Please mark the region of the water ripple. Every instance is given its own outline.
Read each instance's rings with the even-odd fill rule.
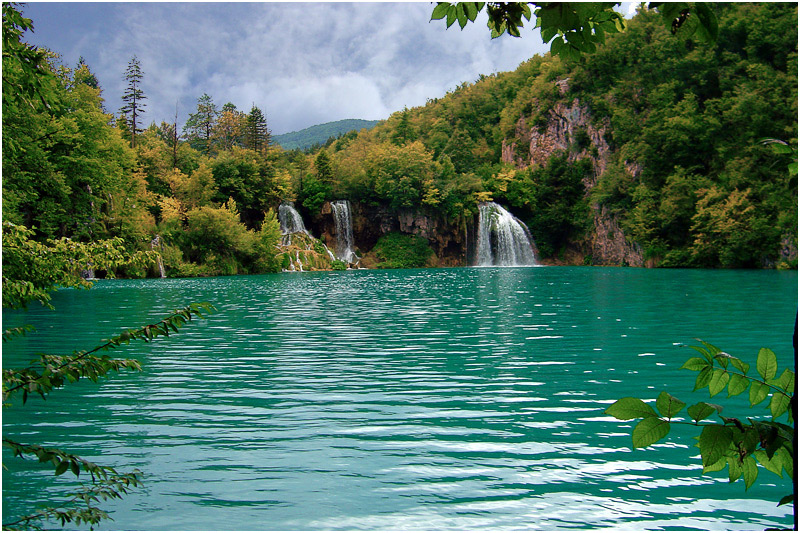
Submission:
[[[108,506],[118,528],[129,529],[412,529],[711,528],[760,529],[791,524],[787,510],[773,506],[783,490],[775,485],[756,485],[748,491],[701,474],[695,450],[677,439],[644,451],[631,449],[630,427],[601,413],[614,399],[628,395],[655,397],[663,387],[682,387],[685,380],[678,368],[687,355],[674,342],[700,334],[687,326],[664,327],[663,317],[682,315],[686,324],[705,324],[708,309],[676,295],[702,288],[705,301],[741,301],[743,293],[759,301],[796,293],[796,277],[772,276],[773,295],[743,273],[658,272],[617,269],[493,268],[261,276],[196,280],[101,281],[91,292],[63,291],[55,296],[59,315],[33,312],[27,316],[43,333],[23,339],[18,350],[4,352],[4,365],[24,359],[26,350],[63,350],[60,328],[70,328],[76,346],[113,334],[108,326],[133,327],[191,301],[212,301],[220,312],[168,339],[128,347],[127,355],[142,359],[143,373],[125,373],[97,385],[81,383],[56,393],[58,401],[7,409],[3,431],[54,444],[69,443],[71,450],[123,470],[136,467],[147,473],[146,488]],[[5,515],[51,479],[23,474],[15,462],[3,479]],[[737,349],[763,342],[764,323],[755,322],[749,337],[738,322],[725,325],[709,323]],[[797,304],[790,300],[772,305],[760,319],[774,328],[779,313]],[[9,328],[24,317],[3,313]],[[76,325],[70,318],[79,312],[87,318]]]

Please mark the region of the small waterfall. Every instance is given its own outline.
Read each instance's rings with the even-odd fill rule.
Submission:
[[[533,251],[530,234],[526,226],[507,211],[493,201],[479,205],[479,217],[477,245],[477,266],[532,266],[537,265]]]
[[[157,264],[160,274],[160,278],[166,278],[166,274],[161,254],[157,255]],[[151,249],[154,250],[158,248],[159,250],[163,248],[159,235],[156,235],[154,239],[151,242]]]
[[[278,217],[282,234],[287,235],[300,232],[308,234],[300,215],[290,202],[284,202],[279,206],[278,213]]]
[[[340,201],[331,202],[331,206],[335,223],[336,235],[337,240],[335,254],[338,259],[347,263],[358,263],[358,258],[354,251],[352,224],[352,218],[350,208],[350,204],[348,200],[338,200]]]

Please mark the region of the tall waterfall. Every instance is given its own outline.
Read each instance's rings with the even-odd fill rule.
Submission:
[[[533,251],[530,234],[526,226],[502,207],[492,201],[479,205],[479,217],[477,245],[477,266],[532,266],[537,264]]]
[[[335,224],[337,242],[335,252],[337,259],[349,263],[355,263],[359,261],[354,251],[354,247],[352,225],[352,218],[350,208],[350,204],[348,200],[331,201],[331,205]]]
[[[300,232],[304,233],[308,233],[305,227],[301,216],[295,209],[291,203],[285,202],[279,205],[278,216],[282,234],[287,235]]]

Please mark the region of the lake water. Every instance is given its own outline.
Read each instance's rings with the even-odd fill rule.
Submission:
[[[4,328],[32,322],[39,332],[4,345],[3,365],[15,366],[38,350],[65,353],[159,318],[193,301],[211,301],[219,312],[151,344],[135,343],[116,352],[118,357],[139,357],[145,371],[117,374],[98,384],[83,382],[4,411],[3,433],[20,441],[55,445],[122,471],[143,470],[146,484],[123,500],[105,504],[113,519],[100,528],[149,530],[504,529],[621,528],[630,529],[759,529],[792,526],[791,506],[776,507],[777,500],[791,491],[791,482],[761,469],[757,483],[746,492],[742,481],[729,485],[726,471],[703,476],[691,428],[675,427],[667,441],[645,450],[631,450],[631,425],[603,415],[608,404],[625,395],[653,399],[664,389],[687,402],[708,400],[708,391],[692,393],[695,373],[678,369],[695,351],[680,345],[701,338],[752,362],[760,346],[772,347],[782,368],[793,363],[792,336],[797,308],[797,272],[670,270],[544,267],[540,268],[479,268],[286,274],[205,279],[100,280],[91,291],[65,290],[54,294],[55,311],[3,312]],[[11,458],[4,449],[3,522],[22,511],[21,501],[41,503],[54,488],[75,482],[70,473],[54,479],[52,470]],[[729,402],[722,394],[714,399],[731,406],[726,415],[766,414],[766,410],[750,411],[744,399]]]

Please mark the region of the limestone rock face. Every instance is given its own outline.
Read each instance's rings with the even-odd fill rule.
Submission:
[[[578,99],[574,99],[569,107],[562,103],[558,103],[550,111],[547,125],[543,132],[534,127],[529,127],[524,117],[520,118],[516,127],[516,140],[510,141],[504,140],[502,146],[502,162],[516,165],[519,169],[546,165],[551,155],[558,151],[568,151],[568,160],[573,161],[588,158],[593,162],[594,173],[585,184],[589,187],[594,187],[597,178],[605,171],[611,152],[605,137],[608,127],[604,125],[599,127],[591,123],[591,115],[587,105],[581,105]],[[528,144],[527,157],[516,156],[518,143]]]
[[[601,258],[602,264],[632,266],[640,267],[645,265],[641,246],[637,243],[628,241],[619,225],[616,216],[608,213],[606,207],[591,206],[594,212],[594,230],[592,234],[591,251],[594,262],[599,263],[598,258]]]
[[[412,209],[402,209],[395,211],[386,206],[371,206],[351,201],[352,228],[356,248],[363,254],[371,250],[382,235],[395,232],[421,236],[428,240],[438,259],[438,266],[465,266],[467,245],[464,224],[448,222],[443,217]],[[318,227],[323,241],[331,250],[335,246],[337,235],[330,204],[326,202],[318,216],[314,218],[314,223]]]
[[[557,152],[566,153],[569,161],[588,159],[592,162],[593,171],[583,178],[587,196],[597,183],[598,179],[605,171],[611,158],[611,150],[606,139],[608,124],[592,124],[590,109],[576,98],[568,105],[561,101],[548,111],[548,121],[544,128],[530,127],[523,116],[517,121],[514,140],[503,140],[501,160],[522,169],[546,165],[549,158]],[[583,256],[591,254],[593,264],[645,266],[641,246],[628,240],[620,227],[616,216],[608,212],[604,207],[595,204],[591,206],[593,213],[593,227],[585,241],[575,245],[583,253],[571,255],[573,263]],[[569,92],[569,80],[558,80],[556,84],[561,95]],[[636,162],[626,162],[626,168],[635,176],[642,170]]]

